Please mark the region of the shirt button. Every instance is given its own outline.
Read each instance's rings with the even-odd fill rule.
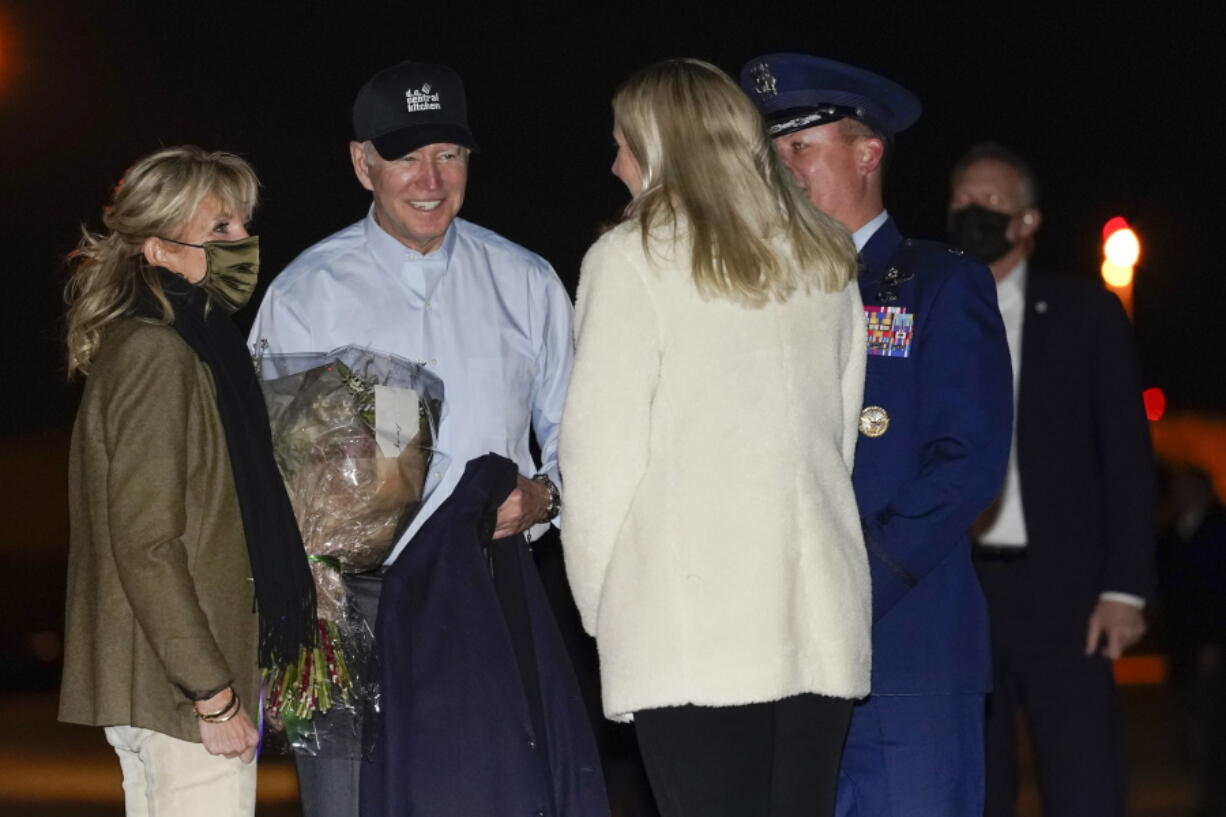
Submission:
[[[427,303],[426,305],[426,309],[431,311],[434,309],[434,305],[431,303]]]
[[[432,359],[429,361],[429,365],[433,366],[437,366],[437,359]]]

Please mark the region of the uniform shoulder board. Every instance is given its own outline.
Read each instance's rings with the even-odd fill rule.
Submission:
[[[900,244],[891,260],[892,265],[911,270],[916,274],[922,275],[929,270],[953,270],[967,265],[980,266],[977,260],[960,249],[942,242],[914,239],[908,239]]]
[[[956,256],[960,257],[965,255],[964,251],[959,248],[942,242],[907,238],[898,246],[897,253],[917,257],[932,255],[943,256]]]

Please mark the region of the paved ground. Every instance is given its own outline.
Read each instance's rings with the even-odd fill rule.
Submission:
[[[65,487],[67,436],[61,429],[0,440],[0,515],[7,523],[0,531],[0,622],[0,689],[49,689],[58,681],[67,534]],[[50,692],[13,694],[0,692],[0,815],[31,817],[119,817],[122,811],[118,765],[99,730],[55,724],[55,694]],[[1125,689],[1128,754],[1133,775],[1130,817],[1190,817],[1193,797],[1191,782],[1183,767],[1179,741],[1175,735],[1176,712],[1171,698],[1158,686],[1135,686]],[[299,817],[296,788],[291,764],[284,757],[261,760],[259,817]],[[1023,817],[1039,817],[1033,785],[1023,791]],[[617,782],[633,779],[627,770],[618,768],[612,777]],[[625,808],[616,817],[640,817],[631,808]],[[617,795],[617,802],[629,802],[631,798]]]
[[[16,817],[120,817],[123,813],[118,763],[100,730],[55,723],[56,696],[53,692],[0,696],[0,723],[6,724],[0,742],[0,815]],[[257,815],[261,817],[297,817],[300,813],[293,770],[285,757],[261,761]]]
[[[55,696],[49,692],[0,696],[0,723],[5,724],[0,736],[0,815],[11,817],[116,817],[123,815],[118,766],[99,730],[61,725],[54,722]],[[1125,699],[1129,755],[1133,776],[1130,817],[1188,817],[1191,813],[1191,785],[1186,773],[1180,768],[1178,742],[1172,733],[1175,714],[1172,702],[1159,687],[1139,687],[1126,690]],[[261,760],[258,817],[296,817],[300,814],[292,767],[284,757]],[[1023,794],[1023,817],[1039,817],[1032,785]]]

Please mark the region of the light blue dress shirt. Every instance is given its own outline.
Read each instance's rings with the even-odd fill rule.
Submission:
[[[551,266],[541,257],[488,230],[458,218],[450,226],[440,247],[426,256],[409,249],[379,227],[370,211],[366,218],[306,249],[270,284],[248,339],[254,349],[262,346],[267,353],[324,352],[352,343],[420,362],[443,379],[445,407],[437,446],[450,460],[437,488],[387,559],[393,561],[422,523],[450,494],[470,459],[491,452],[510,458],[526,476],[544,472],[561,487],[557,463],[558,430],[573,357],[571,300]],[[529,429],[535,432],[543,461],[538,469],[529,449]],[[547,529],[543,524],[531,530],[536,537]]]
[[[862,251],[864,247],[881,226],[888,220],[889,216],[887,211],[883,210],[879,214],[856,230],[852,234],[853,241],[857,252]]]

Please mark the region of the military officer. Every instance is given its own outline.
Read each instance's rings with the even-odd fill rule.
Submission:
[[[814,205],[841,222],[851,233],[862,258],[860,282],[869,342],[867,376],[853,478],[870,560],[874,612],[872,694],[855,709],[842,761],[837,814],[843,816],[930,815],[934,817],[980,817],[983,808],[984,698],[991,680],[987,612],[972,564],[967,527],[998,493],[1008,461],[1013,397],[1007,344],[992,277],[980,263],[947,246],[904,238],[882,204],[884,167],[895,136],[919,119],[920,102],[903,87],[864,69],[803,54],[770,54],[748,61],[741,74],[742,87],[763,113],[777,153]]]

